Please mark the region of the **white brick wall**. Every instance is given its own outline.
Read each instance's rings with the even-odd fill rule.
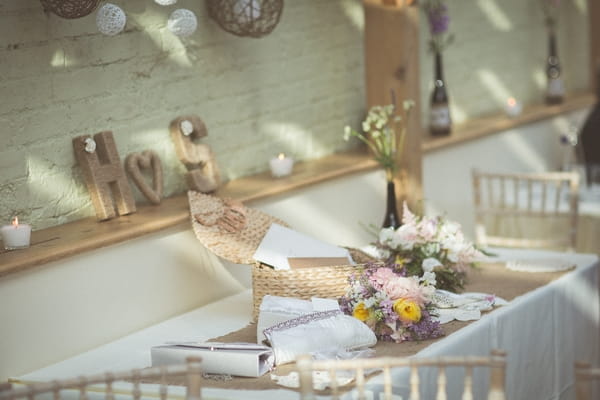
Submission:
[[[540,0],[455,0],[447,1],[450,17],[450,30],[455,36],[455,40],[443,54],[444,76],[447,82],[454,122],[460,122],[472,117],[496,113],[502,110],[506,100],[510,95],[524,104],[541,103],[545,95],[545,65],[548,54],[548,42]],[[589,42],[586,0],[561,1],[558,31],[558,54],[567,91],[581,91],[589,88]],[[422,121],[426,123],[433,78],[433,57],[428,51],[429,28],[422,17],[421,32],[421,97],[424,103]]]
[[[286,0],[281,22],[271,35],[261,39],[238,38],[222,30],[208,17],[203,0],[179,0],[176,7],[194,10],[198,17],[199,30],[189,39],[180,40],[165,29],[165,22],[174,7],[160,7],[151,0],[112,0],[129,15],[125,32],[110,38],[97,33],[94,15],[70,21],[44,13],[38,0],[1,0],[0,5],[0,223],[6,223],[15,213],[38,229],[95,214],[71,150],[72,137],[112,129],[122,159],[131,152],[153,149],[162,157],[166,196],[186,190],[181,167],[168,134],[169,121],[179,115],[193,113],[203,118],[209,128],[208,142],[216,153],[224,178],[232,179],[266,169],[269,157],[282,150],[300,159],[319,157],[346,148],[341,129],[347,122],[358,126],[364,112],[364,77],[361,8],[360,0]],[[537,101],[541,95],[531,75],[543,66],[547,47],[536,1],[515,0],[449,1],[456,41],[446,54],[446,71],[453,107],[468,116],[488,113],[500,107],[475,71],[483,67],[500,78],[522,101]],[[560,51],[569,89],[579,89],[587,86],[587,19],[582,1],[562,2],[566,17],[561,20]],[[491,4],[501,9],[512,25],[506,33],[494,27],[481,10]],[[431,59],[424,50],[426,35],[422,35],[422,66],[421,87],[426,101],[431,77]],[[145,201],[136,191],[138,201]]]
[[[74,21],[44,14],[38,1],[3,0],[0,5],[0,221],[8,221],[15,213],[38,229],[95,214],[73,156],[71,138],[112,129],[122,159],[131,152],[152,149],[160,155],[165,175],[165,195],[185,191],[184,169],[175,154],[168,132],[169,121],[179,115],[193,113],[203,118],[209,129],[208,143],[214,148],[224,177],[230,179],[264,170],[273,154],[284,150],[300,159],[315,158],[347,147],[342,139],[342,128],[347,122],[359,123],[364,106],[362,33],[348,17],[345,8],[361,8],[358,0],[304,0],[286,1],[281,22],[272,34],[262,39],[239,38],[223,31],[208,16],[203,1],[180,0],[175,7],[162,7],[149,0],[114,1],[129,15],[125,32],[112,38],[97,33],[94,14]],[[199,30],[189,39],[181,40],[165,29],[165,21],[176,7],[192,9],[198,16]],[[140,202],[145,200],[135,191]]]

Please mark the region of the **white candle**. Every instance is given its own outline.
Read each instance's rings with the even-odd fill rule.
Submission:
[[[9,250],[19,249],[29,247],[30,243],[31,226],[27,224],[19,224],[17,216],[15,217],[11,225],[6,225],[1,227],[1,232],[5,250],[6,249]]]
[[[515,98],[511,97],[507,99],[507,100],[505,108],[506,114],[511,118],[519,116],[522,110],[522,106]]]
[[[292,171],[294,161],[292,158],[288,157],[283,153],[281,153],[276,157],[272,158],[270,161],[270,166],[271,172],[273,177],[282,177],[290,175]]]

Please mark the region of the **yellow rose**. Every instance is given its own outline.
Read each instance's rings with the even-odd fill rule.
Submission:
[[[354,308],[353,312],[353,316],[361,321],[366,321],[369,316],[369,311],[366,307],[364,303],[361,302]]]
[[[393,310],[399,315],[401,320],[405,322],[418,322],[421,318],[421,311],[419,306],[414,302],[409,300],[403,299],[399,299],[394,302],[393,306]]]

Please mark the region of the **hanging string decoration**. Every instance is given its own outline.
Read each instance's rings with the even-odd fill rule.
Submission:
[[[72,19],[83,17],[93,12],[98,5],[100,0],[40,0],[45,11],[49,11],[63,18]]]
[[[126,22],[126,16],[123,10],[119,7],[111,3],[105,3],[99,10],[96,16],[96,22],[98,29],[101,33],[109,36],[113,36],[119,33],[124,29]]]
[[[207,0],[208,11],[210,16],[217,22],[222,29],[237,36],[259,38],[272,32],[275,27],[279,22],[283,8],[283,0]]]
[[[196,16],[192,11],[185,9],[178,9],[173,11],[169,18],[167,23],[167,27],[170,31],[176,35],[184,37],[189,36],[195,32],[197,27],[197,20]]]
[[[176,0],[154,0],[155,2],[156,3],[163,6],[169,6],[174,4],[178,1]]]

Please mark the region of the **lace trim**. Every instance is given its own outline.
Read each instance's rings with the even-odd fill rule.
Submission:
[[[342,314],[341,310],[328,310],[330,311],[317,312],[309,314],[302,315],[302,316],[285,321],[263,330],[263,334],[270,340],[271,333],[275,331],[279,331],[295,327],[306,324],[312,322],[327,319],[337,315]]]

